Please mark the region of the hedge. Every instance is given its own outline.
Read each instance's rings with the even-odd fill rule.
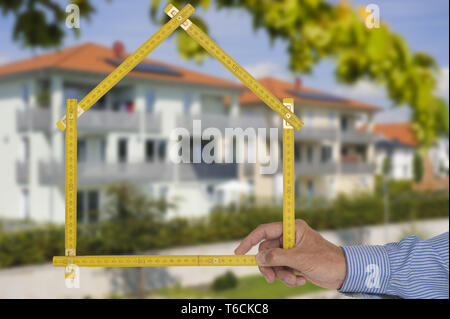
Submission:
[[[215,211],[208,216],[194,219],[177,218],[168,220],[156,218],[136,218],[119,221],[107,220],[94,225],[79,225],[77,254],[122,254],[170,247],[230,240],[242,238],[260,224],[282,220],[282,207],[269,207],[241,206],[239,212],[232,212],[223,208]],[[339,197],[329,205],[312,208],[303,208],[296,210],[296,218],[304,219],[312,227],[318,230],[343,228],[383,223],[383,201],[381,197],[373,195],[360,195],[355,198]],[[0,233],[0,268],[28,264],[50,261],[52,256],[64,254],[64,228],[59,225],[45,225],[38,228],[12,233]],[[390,222],[396,222],[449,216],[449,199],[448,192],[426,193],[409,193],[396,194],[390,201]]]

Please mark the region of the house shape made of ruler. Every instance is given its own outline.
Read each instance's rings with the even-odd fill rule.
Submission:
[[[67,114],[56,124],[62,131],[66,130],[65,151],[65,256],[54,256],[53,261],[54,266],[65,267],[65,275],[66,281],[75,281],[78,277],[78,267],[131,267],[174,266],[257,266],[255,255],[100,255],[76,256],[76,235],[77,229],[76,204],[77,128],[77,119],[132,70],[154,49],[180,26],[192,38],[231,72],[256,95],[283,118],[283,248],[287,249],[293,247],[295,243],[294,182],[294,130],[299,130],[304,123],[294,115],[293,99],[287,98],[280,101],[247,72],[188,18],[193,14],[194,8],[188,4],[181,11],[169,4],[164,11],[171,19],[132,54],[125,59],[120,65],[79,102],[74,99],[67,100]]]

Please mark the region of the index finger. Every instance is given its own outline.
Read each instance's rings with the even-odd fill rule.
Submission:
[[[282,222],[274,222],[276,223],[264,224],[259,226],[248,235],[239,245],[235,250],[235,254],[239,255],[247,253],[254,245],[258,244],[261,240],[266,239],[274,239],[279,238],[282,234],[283,229]]]

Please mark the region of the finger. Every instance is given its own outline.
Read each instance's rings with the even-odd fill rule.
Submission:
[[[273,283],[275,279],[275,273],[272,267],[258,267],[261,273],[264,277],[268,283]]]
[[[248,252],[254,245],[258,244],[261,240],[266,239],[274,239],[280,237],[282,234],[282,222],[275,222],[277,223],[264,224],[259,226],[248,235],[239,245],[235,250],[235,254],[244,254]]]
[[[307,281],[305,277],[301,276],[297,276],[296,279],[296,285],[294,286],[301,286],[305,284],[306,284]]]
[[[273,248],[269,249],[259,252],[256,256],[256,260],[259,266],[287,266],[295,269],[297,265],[296,264],[296,259],[294,256],[292,249]]]
[[[273,239],[271,240],[266,240],[260,244],[258,249],[259,251],[259,252],[273,248],[276,248],[281,247],[281,244],[279,239]]]
[[[292,269],[284,267],[273,267],[275,273],[275,277],[286,285],[290,287],[292,287],[296,286],[297,282],[297,277]]]
[[[280,242],[277,238],[272,240],[266,240],[260,244],[258,248],[259,252],[269,249],[273,248],[280,247]],[[261,273],[265,278],[268,283],[273,283],[275,279],[275,273],[272,267],[259,267],[259,269]]]

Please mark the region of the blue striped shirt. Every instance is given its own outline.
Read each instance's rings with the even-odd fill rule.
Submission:
[[[381,246],[342,246],[347,264],[347,273],[343,285],[339,291],[343,293],[361,293],[370,297],[396,296],[402,298],[449,298],[449,233],[448,232],[427,240],[424,240],[416,236],[408,236],[399,242],[391,243]]]

